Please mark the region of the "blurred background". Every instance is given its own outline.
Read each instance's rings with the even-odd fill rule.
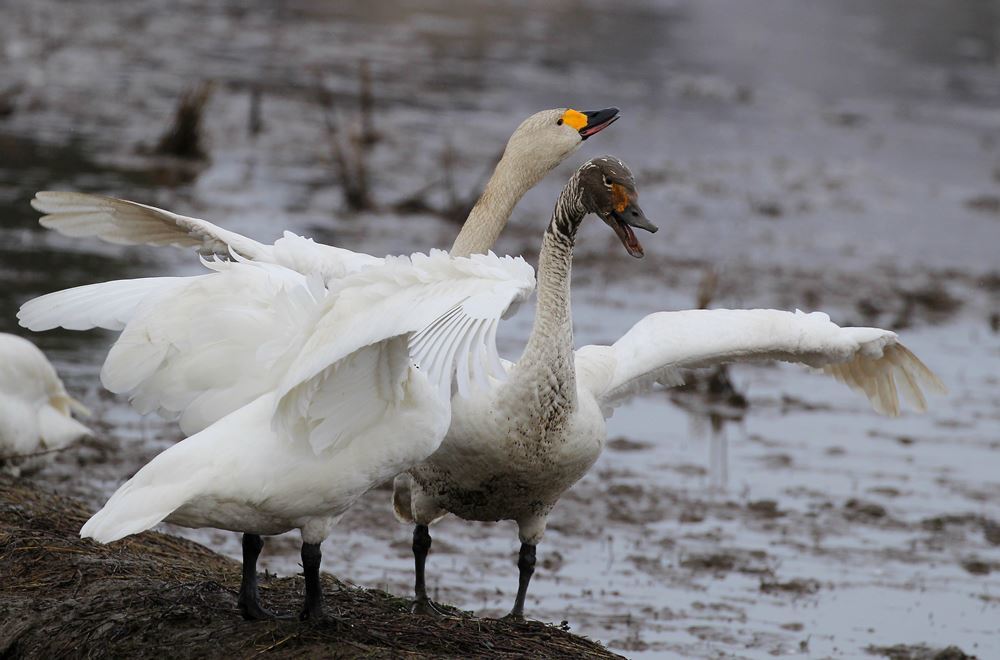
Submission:
[[[286,228],[331,244],[381,255],[449,246],[510,133],[526,115],[550,107],[621,107],[623,119],[590,141],[521,202],[495,251],[534,258],[556,194],[571,172],[589,157],[613,152],[636,171],[644,211],[662,230],[644,240],[646,259],[632,260],[600,222],[586,224],[579,239],[573,283],[577,344],[613,341],[647,312],[703,306],[823,310],[837,323],[891,327],[950,387],[927,414],[880,419],[861,396],[832,381],[786,366],[738,367],[678,391],[650,395],[619,409],[610,423],[610,445],[590,475],[570,492],[553,514],[528,599],[529,616],[561,622],[634,658],[886,653],[896,644],[956,645],[979,657],[1000,657],[1000,458],[1000,2],[988,0],[752,0],[557,0],[545,3],[442,0],[204,2],[5,0],[0,34],[0,330],[25,334],[13,318],[21,302],[48,291],[107,279],[199,272],[196,256],[180,250],[118,247],[64,238],[40,228],[27,200],[40,189],[81,190],[131,199],[209,220],[269,243]],[[29,337],[47,352],[73,392],[95,410],[100,439],[60,456],[38,480],[97,507],[127,476],[180,436],[173,425],[139,416],[99,388],[98,374],[111,334],[52,332]],[[433,597],[486,616],[506,612],[516,589],[514,524],[471,524],[449,519],[437,526],[428,571]],[[406,596],[412,586],[411,529],[394,522],[385,488],[372,491],[347,515],[324,549],[324,568],[345,579]],[[290,535],[270,542],[261,562],[280,574],[298,571],[298,539]],[[532,309],[527,305],[502,336],[502,353],[516,359],[530,326]],[[237,557],[236,534],[174,529]]]

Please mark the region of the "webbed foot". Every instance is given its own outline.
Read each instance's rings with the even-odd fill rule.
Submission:
[[[415,614],[436,617],[447,616],[445,612],[437,606],[428,598],[425,597],[416,599],[411,606],[411,612]]]

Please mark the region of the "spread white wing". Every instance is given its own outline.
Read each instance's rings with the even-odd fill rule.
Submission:
[[[213,274],[190,277],[172,277],[114,281],[78,287],[41,296],[24,304],[18,314],[21,325],[33,330],[45,330],[60,326],[77,331],[97,327],[123,331],[109,353],[101,372],[102,384],[112,392],[128,395],[134,407],[144,414],[155,411],[169,419],[177,418],[184,433],[194,433],[276,387],[319,316],[327,291],[318,274],[307,276],[285,267],[264,262],[240,260],[231,262],[204,262]]]
[[[84,330],[99,328],[120,331],[134,318],[143,305],[148,307],[173,290],[189,287],[187,307],[204,309],[208,301],[196,302],[193,292],[200,276],[187,277],[155,277],[111,281],[76,287],[44,295],[26,302],[20,309],[17,315],[21,326],[36,331],[44,331],[59,327],[71,330]],[[329,285],[353,272],[383,263],[383,259],[326,245],[286,232],[285,236],[270,247],[267,256],[273,261],[253,260],[257,263],[279,265],[305,276],[316,276]],[[227,295],[239,295],[241,291],[238,286],[226,290],[220,282],[212,281],[217,291],[209,297],[214,298],[221,294],[223,304]]]
[[[72,237],[97,237],[112,243],[131,245],[140,244],[158,246],[195,247],[201,254],[225,258],[235,257],[281,265],[306,275],[317,273],[326,281],[331,281],[361,268],[382,263],[381,258],[319,243],[286,231],[273,245],[266,245],[203,220],[184,216],[136,202],[84,193],[43,191],[37,193],[31,203],[35,209],[45,214],[39,221],[43,226]]]
[[[922,388],[943,393],[944,385],[913,353],[900,343],[895,333],[877,328],[849,327],[842,328],[831,322],[827,314],[762,310],[726,310],[720,309],[653,313],[641,320],[611,346],[585,346],[577,351],[576,361],[579,377],[605,407],[611,407],[659,382],[669,386],[682,383],[681,371],[725,363],[772,360],[799,363],[821,370],[865,395],[878,413],[898,416],[900,392],[918,412],[927,409]]]
[[[96,327],[121,331],[101,370],[102,384],[112,392],[128,395],[135,408],[144,414],[155,411],[170,419],[178,418],[183,432],[192,434],[275,387],[305,338],[325,289],[316,276],[310,277],[276,265],[262,262],[204,262],[214,273],[208,275],[121,280],[88,285],[48,294],[25,303],[17,314],[22,326],[37,331],[60,327],[79,331]]]
[[[85,330],[97,328],[119,331],[134,317],[143,302],[195,279],[184,277],[155,277],[112,281],[76,287],[40,296],[23,304],[17,314],[21,326],[34,331],[44,331],[59,327],[71,330]]]
[[[373,414],[341,415],[342,405],[347,412],[384,409],[384,401],[393,399],[411,362],[408,342],[387,340],[415,333],[449,311],[448,318],[420,335],[413,357],[434,367],[427,372],[440,391],[450,391],[452,374],[458,373],[463,389],[474,378],[485,380],[485,365],[495,361],[495,330],[498,317],[534,290],[534,272],[523,260],[484,255],[454,260],[440,250],[428,255],[379,259],[339,260],[356,270],[324,283],[321,271],[308,276],[276,264],[248,260],[204,262],[215,273],[193,277],[119,281],[86,286],[54,293],[26,303],[19,316],[23,325],[32,329],[101,327],[124,330],[107,357],[100,376],[106,389],[127,395],[142,414],[155,411],[168,418],[178,418],[182,431],[191,435],[282,384],[293,366],[300,381],[310,381],[297,391],[297,402],[308,402],[330,426],[358,419],[332,435],[341,439],[369,423]],[[310,246],[297,243],[285,253],[308,260]],[[333,387],[344,387],[350,396],[332,396]],[[364,393],[375,391],[381,398],[364,399]],[[360,351],[383,341],[385,345]]]
[[[310,326],[319,316],[327,291],[319,280],[273,264],[257,262],[207,262],[214,274],[182,279],[183,283],[141,305],[110,350],[101,373],[102,384],[112,392],[127,394],[135,407],[143,414],[155,411],[168,418],[178,418],[182,431],[191,435],[274,388],[308,336]]]
[[[233,252],[250,259],[269,260],[270,247],[256,241],[203,220],[184,216],[135,202],[85,193],[46,191],[39,191],[31,202],[33,208],[45,214],[40,220],[41,225],[71,237],[97,237],[115,244],[187,247],[196,247],[202,254],[226,256]]]
[[[491,365],[496,364],[495,329],[498,322],[511,307],[525,300],[534,288],[534,272],[524,260],[487,254],[454,259],[442,251],[432,251],[430,255],[417,254],[409,258],[388,258],[385,264],[345,278],[277,390],[274,420],[275,428],[297,441],[308,441],[316,452],[341,446],[405,403],[411,367],[429,381],[442,405],[449,404],[454,376],[461,391],[468,392],[478,379],[485,386]],[[376,343],[393,337],[407,338],[407,342]]]

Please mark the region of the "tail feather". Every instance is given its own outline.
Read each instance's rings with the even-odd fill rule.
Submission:
[[[80,530],[81,538],[91,538],[100,543],[108,543],[149,529],[161,522],[188,499],[184,483],[176,484],[134,486],[135,477],[120,487],[103,508],[91,517]]]
[[[162,521],[200,492],[207,472],[192,467],[184,451],[177,451],[186,443],[180,443],[169,448],[155,458],[118,489],[101,509],[86,522],[80,531],[81,537],[90,538],[101,543],[108,543],[149,529]]]

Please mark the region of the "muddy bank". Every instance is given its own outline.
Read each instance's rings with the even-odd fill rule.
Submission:
[[[326,619],[313,625],[296,621],[244,622],[235,610],[240,565],[193,542],[158,533],[147,533],[104,547],[78,538],[77,531],[88,515],[79,502],[41,490],[29,482],[4,477],[0,479],[0,622],[0,658],[110,657],[242,657],[264,653],[277,657],[483,657],[613,658],[617,656],[596,643],[535,621],[518,624],[479,618],[456,611],[450,616],[434,619],[408,614],[408,602],[381,591],[356,588],[324,574]],[[303,587],[300,577],[265,577],[261,585],[263,600],[279,612],[294,612],[300,604]]]

